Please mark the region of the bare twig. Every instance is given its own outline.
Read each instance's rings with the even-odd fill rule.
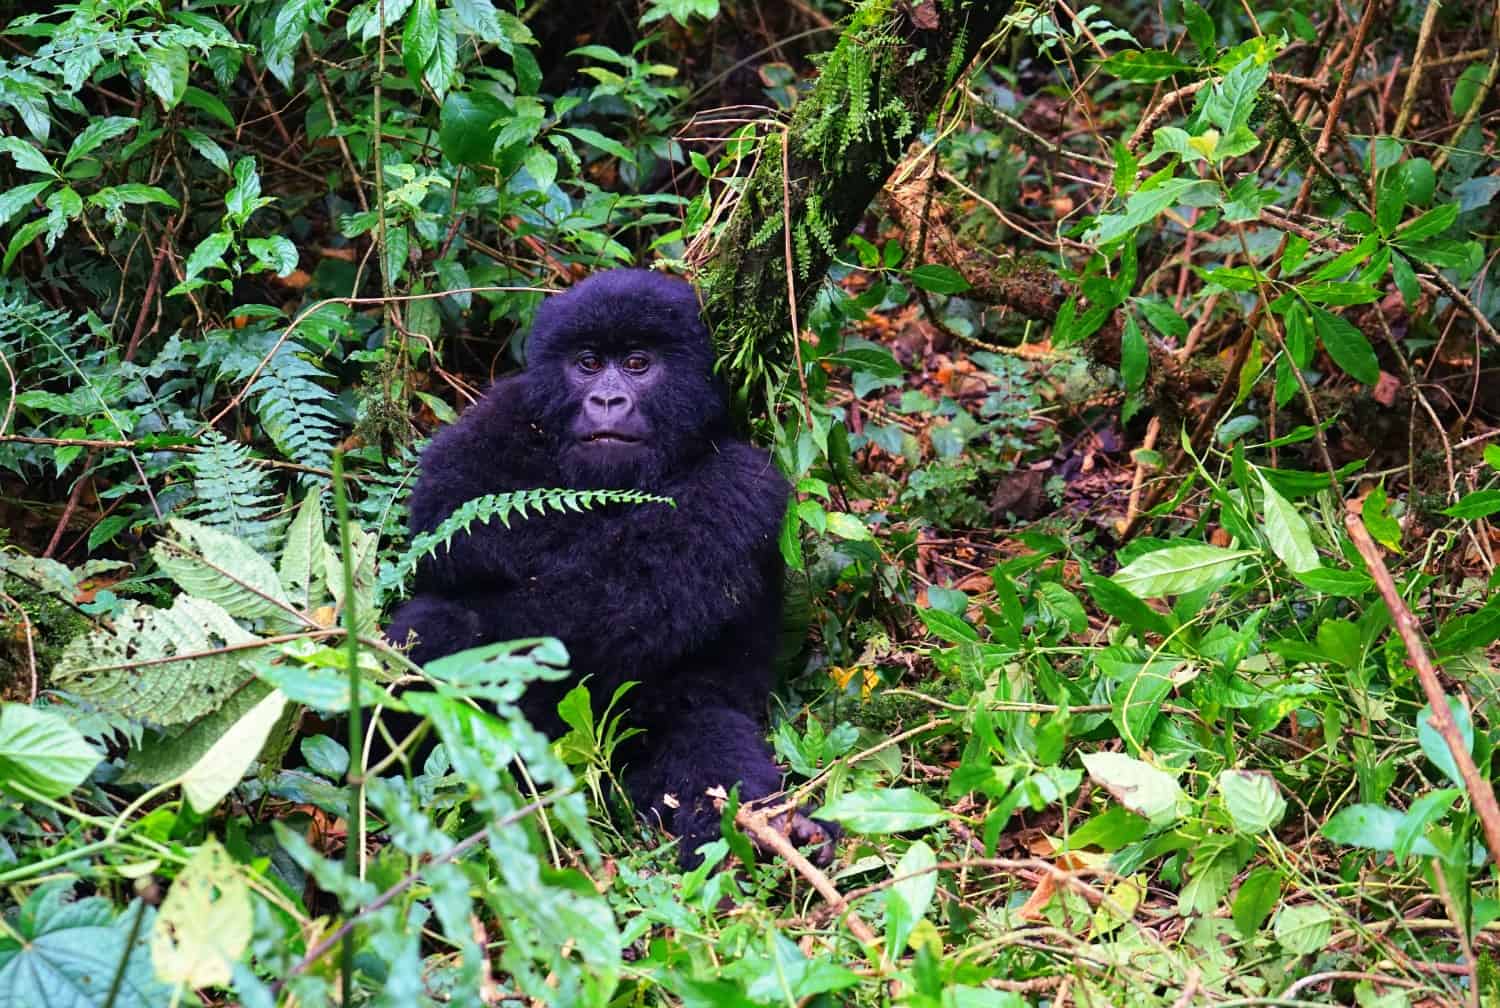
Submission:
[[[1464,743],[1452,715],[1447,696],[1425,646],[1418,621],[1402,599],[1375,543],[1365,528],[1360,514],[1350,509],[1345,516],[1346,528],[1375,581],[1408,654],[1408,662],[1416,672],[1432,711],[1430,723],[1447,745],[1481,823],[1492,861],[1500,865],[1500,808],[1493,789],[1481,775],[1468,748]]]

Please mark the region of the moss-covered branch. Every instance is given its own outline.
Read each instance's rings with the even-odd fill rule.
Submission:
[[[698,277],[720,349],[720,364],[735,386],[754,396],[786,376],[794,357],[787,283],[784,221],[789,215],[799,319],[829,267],[834,251],[857,225],[912,140],[937,109],[942,98],[1011,6],[1007,0],[917,0],[868,0],[857,9],[834,51],[825,58],[817,85],[796,107],[786,136],[771,136],[713,257]]]

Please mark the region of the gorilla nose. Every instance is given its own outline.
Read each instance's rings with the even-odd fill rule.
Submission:
[[[628,397],[621,395],[608,395],[594,394],[589,397],[589,402],[591,406],[607,414],[623,409],[628,404]]]

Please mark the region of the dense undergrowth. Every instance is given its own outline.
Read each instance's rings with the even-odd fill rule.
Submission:
[[[1493,793],[1500,439],[1497,228],[1500,9],[1394,1],[1016,6],[925,123],[910,117],[886,49],[958,15],[959,2],[760,5],[701,0],[501,7],[488,0],[251,0],[236,6],[88,0],[11,8],[0,28],[0,365],[0,1006],[317,1005],[1101,1005],[1500,1004],[1500,819]],[[722,355],[772,408],[748,419],[797,488],[782,539],[790,588],[771,738],[797,797],[847,829],[833,869],[757,859],[732,796],[706,865],[681,874],[669,843],[619,806],[609,760],[630,695],[564,700],[568,736],[549,745],[515,708],[525,682],[564,675],[568,657],[552,640],[492,646],[416,669],[378,635],[418,556],[466,521],[544,521],[557,510],[621,502],[599,494],[538,493],[476,501],[433,537],[404,541],[404,501],[423,439],[517,361],[539,297],[592,269],[661,260],[694,276],[712,270],[747,178],[782,151],[787,117],[812,97],[873,111],[865,122],[826,103],[794,153],[834,174],[852,142],[905,119],[920,130],[856,232],[840,235],[814,204],[786,237],[774,207],[748,240],[785,251],[789,289],[812,292],[793,366],[726,326]],[[416,738],[390,735],[388,711],[419,714]]]

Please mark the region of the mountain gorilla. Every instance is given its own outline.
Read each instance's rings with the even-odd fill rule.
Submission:
[[[780,617],[782,565],[777,539],[790,489],[765,453],[731,435],[723,390],[712,374],[711,341],[690,285],[649,271],[620,269],[595,275],[541,305],[527,348],[527,369],[497,382],[457,423],[439,433],[425,451],[410,505],[411,533],[431,531],[460,504],[482,495],[541,487],[632,488],[672,497],[677,505],[618,505],[475,527],[419,566],[415,595],[396,615],[387,635],[400,644],[415,636],[411,656],[419,663],[482,643],[537,636],[560,637],[572,657],[570,680],[531,685],[522,706],[534,725],[555,737],[564,729],[555,709],[560,697],[585,675],[595,701],[606,701],[627,680],[639,683],[626,697],[628,724],[643,730],[620,746],[625,784],[636,806],[679,837],[684,864],[698,863],[697,846],[719,836],[719,815],[705,790],[739,783],[742,799],[757,800],[780,790],[780,774],[762,737]],[[831,861],[836,828],[798,813],[786,825],[795,843],[816,843],[816,860]]]

